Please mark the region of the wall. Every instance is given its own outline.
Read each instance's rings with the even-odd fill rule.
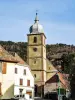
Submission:
[[[31,73],[29,68],[27,67],[29,66],[25,66],[25,67],[21,65],[17,64],[19,65],[15,65],[15,68],[19,69],[16,71],[18,71],[17,74],[14,75],[15,82],[14,95],[19,95],[19,89],[23,89],[24,95],[28,89],[29,92],[30,91],[32,91],[32,98],[34,95],[34,79]],[[20,85],[20,79],[23,79],[23,85]],[[27,80],[30,80],[30,86],[27,86]],[[23,74],[25,68],[26,72],[26,75]]]
[[[7,63],[6,74],[2,74],[2,92],[3,98],[2,96],[3,100],[5,98],[9,98],[13,96],[13,92],[14,78],[14,69],[15,63]]]
[[[40,44],[41,44],[41,41],[42,37],[41,39],[40,34],[29,34],[28,39],[28,45],[33,45],[34,36],[35,37],[37,37],[37,41],[39,42],[35,43],[34,42],[35,45]]]

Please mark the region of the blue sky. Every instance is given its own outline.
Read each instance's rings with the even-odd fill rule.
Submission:
[[[29,27],[34,23],[35,13],[37,9],[39,13],[38,18],[39,16],[39,23],[43,25],[46,37],[47,37],[46,43],[49,44],[63,43],[68,44],[74,44],[75,46],[75,0],[0,0],[0,40],[7,41],[9,40],[17,42],[26,42],[27,40],[27,35],[29,32]]]

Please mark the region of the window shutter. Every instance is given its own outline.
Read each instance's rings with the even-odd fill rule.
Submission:
[[[23,79],[20,79],[20,85],[23,85]]]
[[[30,86],[30,80],[27,80],[27,86]]]
[[[2,74],[6,74],[7,66],[6,62],[3,62],[2,67]]]

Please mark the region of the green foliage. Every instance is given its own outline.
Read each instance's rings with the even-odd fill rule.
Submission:
[[[66,56],[66,54],[62,56],[62,62],[63,60],[62,64],[64,67],[64,72],[69,74],[69,79],[68,79],[70,82],[70,87],[72,98],[75,98],[75,53],[70,53],[72,54],[67,54]]]
[[[70,74],[72,69],[73,63],[74,63],[75,53],[70,53],[72,54],[63,54],[61,58],[62,60],[62,66],[64,66],[64,72],[68,74]]]
[[[60,88],[60,93],[61,95],[65,95],[66,94],[66,90],[62,88]],[[57,89],[57,93],[59,94],[59,89]]]
[[[71,45],[68,45],[60,43],[61,44],[50,44],[52,45],[47,44],[46,47],[46,53],[47,57],[49,60],[54,59],[55,59],[54,56],[55,58],[54,54],[55,55],[58,57],[56,58],[60,58],[57,56],[61,55],[66,54],[73,52],[75,52],[75,46]],[[26,62],[27,58],[27,42],[19,42],[5,41],[0,41],[0,43],[7,51],[14,52],[18,53],[20,57],[21,56]],[[67,66],[67,62],[68,63],[67,61],[65,66]],[[67,55],[63,55],[65,56]],[[59,54],[60,55],[58,55],[58,54]],[[66,58],[65,57],[65,59],[66,59]]]

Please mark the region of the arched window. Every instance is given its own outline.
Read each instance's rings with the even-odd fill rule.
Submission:
[[[34,37],[34,43],[38,42],[37,41],[37,37]]]

